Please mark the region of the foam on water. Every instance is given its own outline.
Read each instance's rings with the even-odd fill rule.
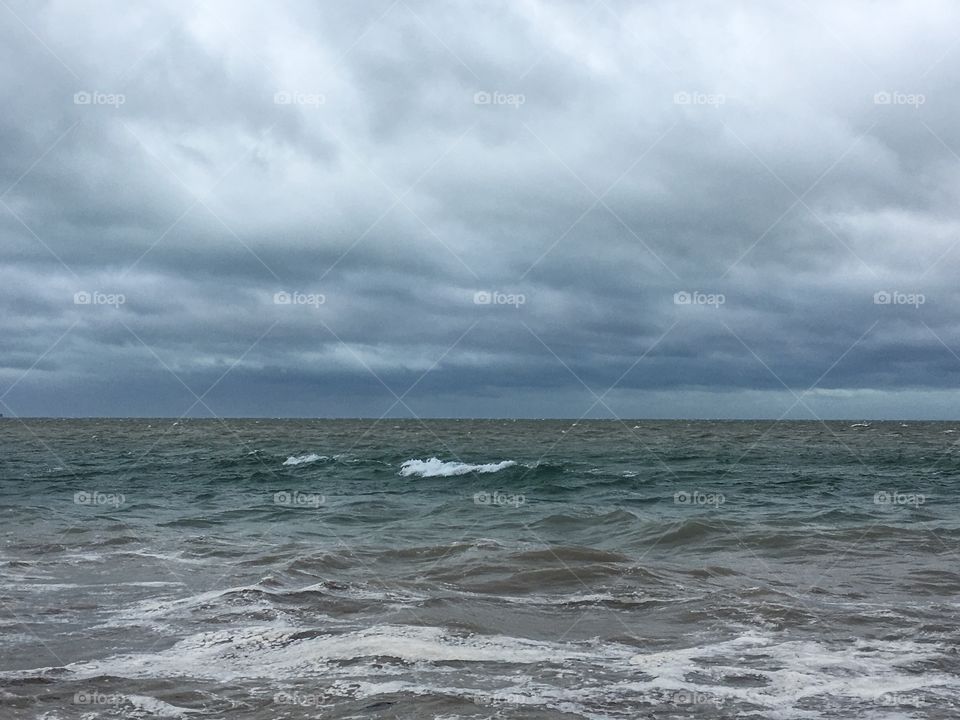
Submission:
[[[761,705],[769,711],[764,717],[787,718],[824,716],[819,712],[804,710],[816,699],[834,705],[841,700],[874,704],[880,707],[891,704],[894,697],[897,704],[920,704],[919,692],[955,693],[960,686],[956,676],[934,671],[918,674],[905,668],[908,664],[932,661],[942,655],[944,647],[904,640],[866,642],[860,641],[840,647],[814,641],[782,640],[772,635],[750,632],[733,639],[708,645],[636,655],[629,662],[653,678],[647,682],[622,684],[636,690],[685,691],[702,696],[719,705],[733,701]],[[749,686],[738,686],[729,682],[733,678],[750,678]]]
[[[199,633],[181,640],[168,649],[154,653],[117,655],[101,660],[73,663],[62,667],[75,679],[85,679],[108,675],[130,678],[183,677],[206,678],[228,682],[244,678],[263,678],[284,679],[294,672],[300,676],[328,675],[331,664],[362,659],[392,658],[410,664],[459,662],[533,665],[587,659],[591,656],[573,644],[552,643],[505,636],[456,635],[442,628],[393,625],[377,625],[347,633],[313,635],[298,627],[256,626]],[[0,677],[23,677],[49,673],[54,667],[24,672],[0,673]],[[629,654],[623,648],[619,654],[625,661]],[[359,668],[351,666],[349,671],[357,672]]]
[[[298,456],[289,456],[283,463],[284,466],[294,466],[302,464],[311,463],[323,460],[324,461],[330,459],[328,456],[315,454],[315,452]]]
[[[956,675],[932,669],[919,674],[909,668],[942,657],[945,647],[905,640],[845,643],[841,644],[791,639],[779,634],[752,631],[730,639],[677,649],[642,654],[624,644],[594,640],[586,642],[540,641],[520,637],[456,633],[442,627],[382,624],[337,634],[322,633],[291,626],[256,626],[199,633],[185,638],[165,650],[70,664],[63,668],[1,673],[0,677],[67,675],[73,681],[107,675],[128,678],[204,678],[228,683],[253,679],[351,678],[357,695],[367,697],[396,692],[457,696],[490,705],[540,706],[592,718],[611,717],[599,709],[611,704],[676,705],[679,697],[695,697],[696,703],[721,708],[763,708],[763,718],[834,718],[841,703],[874,707],[878,712],[892,705],[920,707],[930,695],[948,697],[960,689]],[[548,666],[562,673],[576,672],[580,680],[573,686],[552,684],[542,672]],[[451,674],[450,662],[486,666],[463,676]],[[482,690],[469,679],[484,677]],[[157,707],[171,713],[178,708]]]
[[[472,473],[494,473],[517,464],[511,460],[494,463],[476,464],[450,461],[444,462],[435,457],[426,460],[414,459],[405,461],[401,466],[400,475],[404,476],[433,477],[446,477],[464,475]]]
[[[183,718],[189,715],[198,713],[200,711],[175,706],[153,697],[141,695],[126,695],[122,698],[134,706],[134,712],[138,711],[149,717],[172,718]]]
[[[852,420],[833,423],[640,423],[634,428],[616,423],[397,422],[236,421],[243,447],[216,422],[187,421],[161,443],[139,423],[88,421],[40,426],[77,476],[41,472],[51,460],[22,423],[0,423],[5,458],[0,491],[7,534],[0,556],[2,601],[11,616],[0,622],[0,718],[227,717],[248,720],[379,717],[575,717],[593,720],[625,720],[639,717],[774,720],[942,720],[956,715],[960,670],[955,649],[960,632],[960,577],[953,559],[960,539],[960,480],[949,453],[958,424],[880,423],[848,432]],[[116,708],[74,707],[72,694],[87,688],[123,699]],[[77,504],[77,490],[126,494],[125,505]],[[330,501],[308,507],[275,503],[277,492],[320,494]],[[923,506],[876,503],[878,489],[925,496]],[[323,708],[276,701],[278,691],[328,697]],[[678,503],[677,492],[724,493],[725,504]],[[497,504],[498,491],[530,502]],[[871,460],[874,470],[851,460],[850,449]],[[90,443],[91,427],[104,439]]]
[[[394,590],[383,590],[351,585],[332,589],[323,583],[316,583],[306,586],[272,591],[259,585],[246,585],[203,591],[188,597],[140,600],[112,615],[115,620],[133,622],[144,620],[170,618],[189,614],[198,610],[205,610],[212,613],[228,611],[251,614],[263,611],[290,611],[291,607],[281,604],[285,599],[304,593],[317,593],[332,599],[346,599],[381,603],[383,607],[391,606],[398,607],[410,605],[427,600],[429,595]],[[320,617],[315,607],[312,612],[315,617]],[[328,623],[333,618],[323,617]]]

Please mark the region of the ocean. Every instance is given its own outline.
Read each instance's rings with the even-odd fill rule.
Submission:
[[[415,420],[21,420],[0,419],[0,719],[217,718],[260,720],[315,718],[763,718],[956,718],[960,713],[960,455],[960,426],[949,423]]]

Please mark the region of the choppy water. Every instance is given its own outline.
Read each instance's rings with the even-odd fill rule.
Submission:
[[[20,421],[0,420],[0,718],[82,718],[956,718],[960,707],[960,461],[951,424],[850,423],[389,421]]]

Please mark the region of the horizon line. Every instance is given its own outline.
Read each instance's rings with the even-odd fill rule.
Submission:
[[[327,421],[415,422],[438,421],[512,421],[535,422],[568,422],[574,424],[589,422],[643,422],[647,423],[656,422],[808,422],[812,423],[831,422],[889,423],[923,422],[940,423],[960,422],[960,418],[947,419],[937,418],[885,418],[843,417],[821,418],[775,418],[765,417],[743,418],[720,417],[603,418],[545,417],[480,417],[458,416],[393,417],[347,416],[326,417],[322,416],[219,416],[207,417],[183,416],[117,415],[113,416],[91,415],[63,416],[35,415],[0,415],[0,420],[169,420],[178,421],[257,420],[286,421],[306,420]]]

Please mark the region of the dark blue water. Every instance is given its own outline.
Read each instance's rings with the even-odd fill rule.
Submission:
[[[940,423],[588,422],[476,421],[0,420],[0,718],[81,718],[956,718],[960,712],[960,462],[953,425]]]

